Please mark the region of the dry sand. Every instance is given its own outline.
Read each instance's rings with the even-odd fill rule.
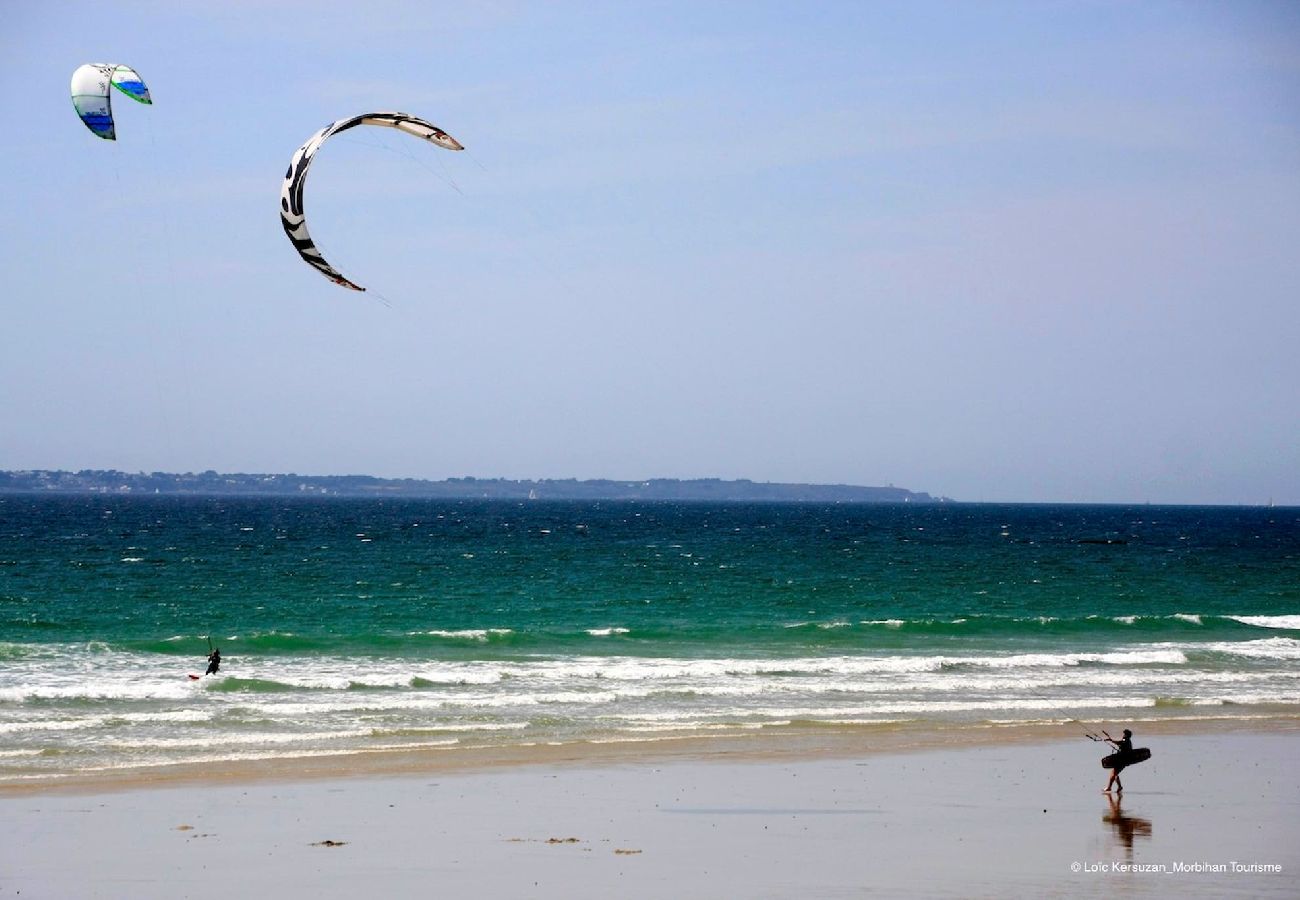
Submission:
[[[1161,733],[1136,731],[1138,745],[1152,747],[1153,760],[1127,770],[1122,802],[1103,795],[1102,748],[1066,731],[997,743],[852,755],[724,753],[705,758],[650,756],[448,770],[289,780],[180,782],[107,791],[109,785],[0,795],[0,898],[350,898],[433,897],[646,898],[934,896],[1296,897],[1300,892],[1300,732]]]

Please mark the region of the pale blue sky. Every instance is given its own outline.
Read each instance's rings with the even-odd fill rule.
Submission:
[[[0,339],[0,468],[285,472],[426,477],[711,477],[901,485],[970,501],[1300,502],[1300,6],[1288,3],[738,3],[0,3],[0,44],[11,84],[0,96],[4,288]],[[306,191],[309,222],[328,259],[372,294],[337,288],[299,260],[278,226],[278,189],[290,155],[329,120],[388,108],[433,120],[468,146],[458,155],[384,129],[360,129],[335,138],[318,156]],[[77,121],[67,95],[70,73],[82,62],[121,62],[139,70],[156,99],[149,109],[117,97],[118,142],[99,141]]]

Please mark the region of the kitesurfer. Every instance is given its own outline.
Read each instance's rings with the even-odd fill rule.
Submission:
[[[209,675],[217,673],[219,669],[221,660],[221,656],[219,648],[214,648],[208,658],[209,663],[205,674]]]
[[[1102,731],[1105,740],[1115,747],[1117,758],[1104,792],[1109,794],[1114,785],[1117,793],[1122,793],[1123,789],[1119,776],[1126,765],[1124,761],[1132,752],[1132,732],[1128,729],[1124,729],[1122,738],[1118,740],[1114,739],[1106,732]]]

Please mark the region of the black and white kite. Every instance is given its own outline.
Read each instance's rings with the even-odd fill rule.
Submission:
[[[284,179],[281,194],[281,216],[283,229],[303,260],[337,284],[358,291],[365,289],[346,278],[329,264],[318,250],[307,229],[303,200],[306,177],[316,152],[329,137],[360,125],[369,125],[395,128],[449,150],[463,150],[463,146],[443,130],[420,118],[399,112],[374,112],[336,121],[317,132],[294,153]]]

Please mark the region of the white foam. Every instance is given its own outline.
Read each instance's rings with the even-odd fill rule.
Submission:
[[[694,732],[732,730],[757,730],[777,723],[741,723],[719,722],[713,723],[693,721],[679,721],[674,723],[658,724],[632,725],[621,727],[620,731],[630,733],[645,733],[658,734],[689,731]],[[788,725],[788,721],[779,724]],[[598,739],[592,742],[602,742]]]
[[[461,744],[460,739],[453,738],[449,739],[438,740],[371,745],[366,745],[359,749],[363,752],[382,752],[421,749],[432,749],[452,747]]]
[[[599,628],[587,629],[586,633],[590,635],[599,637],[604,636],[610,636],[616,634],[625,634],[629,633],[629,629],[621,627],[607,627],[605,628]]]
[[[84,719],[37,721],[0,722],[0,734],[14,734],[39,731],[43,732],[66,731],[73,731],[103,724],[103,716],[92,716]]]
[[[568,656],[516,653],[504,659],[456,661],[431,652],[422,657],[240,656],[219,677],[188,682],[181,660],[161,661],[158,654],[117,650],[106,667],[98,645],[24,645],[0,667],[0,705],[0,780],[17,779],[30,765],[63,773],[79,765],[165,765],[184,759],[282,758],[454,744],[458,739],[482,744],[567,743],[594,737],[742,734],[789,724],[831,727],[919,719],[963,726],[1085,716],[1107,709],[1154,709],[1172,714],[1231,703],[1243,713],[1275,704],[1284,710],[1300,705],[1300,640],[1259,631],[1259,640],[1146,643],[1129,641],[1056,652],[1008,652],[1025,644],[994,642],[967,644],[929,643],[930,653],[802,655],[791,658]],[[476,642],[494,633],[487,628],[438,633]],[[880,620],[863,624],[892,628],[904,620]],[[823,628],[836,624],[829,618],[803,624]],[[587,631],[619,634],[613,625]]]
[[[1197,614],[1191,614],[1177,613],[1172,615],[1172,618],[1198,625],[1202,625],[1202,616]]]
[[[1253,616],[1237,615],[1230,615],[1225,617],[1245,624],[1264,628],[1290,630],[1300,630],[1300,615]]]
[[[414,632],[410,634],[423,634],[440,637],[456,639],[467,639],[481,642],[487,640],[494,635],[507,635],[513,633],[512,629],[496,628],[476,629],[444,630],[436,629],[423,632]]]
[[[493,664],[462,664],[445,666],[435,669],[421,669],[411,677],[438,684],[490,684],[500,682],[503,676],[500,670],[488,667]],[[399,681],[404,673],[397,673]]]
[[[90,683],[33,685],[25,687],[0,687],[0,701],[20,703],[36,700],[137,700],[182,699],[190,694],[185,683],[172,684],[157,683],[151,684],[94,684]]]
[[[675,733],[671,734],[662,734],[651,737],[643,734],[618,737],[599,737],[587,738],[582,742],[594,745],[621,744],[626,743],[659,743],[675,741],[689,740],[698,735],[689,733]],[[555,741],[527,743],[522,746],[565,746],[565,742]],[[735,737],[746,736],[737,733]]]
[[[103,747],[112,748],[117,747],[137,750],[200,749],[231,746],[272,746],[296,744],[308,744],[324,741],[337,741],[371,736],[371,730],[354,729],[341,731],[319,732],[306,731],[296,732],[283,732],[239,733],[225,732],[217,734],[202,732],[189,736],[165,738],[144,738],[127,743],[120,743],[110,740],[103,743]]]
[[[843,718],[811,719],[803,720],[815,725],[833,725],[837,726],[854,725],[860,725],[869,726],[889,724],[902,724],[916,722],[915,718],[901,717],[881,717],[859,718],[847,717]],[[767,723],[773,725],[782,725],[791,723],[775,723]]]
[[[388,737],[405,735],[445,733],[462,733],[524,730],[529,727],[529,722],[503,722],[495,723],[432,724],[428,725],[372,729],[371,735]]]
[[[1217,642],[1195,645],[1197,649],[1258,659],[1295,660],[1300,658],[1300,640],[1277,637],[1238,642]]]
[[[939,669],[945,657],[842,657],[804,657],[784,659],[744,659],[722,658],[690,659],[642,657],[579,657],[561,660],[547,660],[531,664],[527,669],[511,669],[512,678],[528,677],[567,683],[597,679],[625,682],[662,682],[676,680],[710,680],[742,676],[818,675],[822,674],[926,671]]]
[[[1185,653],[1177,649],[1154,649],[1097,653],[1037,654],[1017,654],[995,657],[943,657],[945,664],[995,668],[1031,668],[1061,666],[1076,666],[1087,663],[1110,665],[1180,665],[1188,662]]]
[[[107,715],[103,718],[110,720],[120,720],[131,723],[152,722],[195,722],[210,721],[214,714],[210,711],[194,709],[180,709],[157,712],[132,712]]]
[[[761,720],[840,720],[888,715],[912,717],[938,713],[967,713],[1002,710],[1057,711],[1116,707],[1139,708],[1155,706],[1155,699],[1147,696],[1077,696],[1068,699],[1014,698],[899,700],[873,701],[851,705],[795,707],[791,706],[724,707],[708,711],[708,716],[734,721],[738,719]],[[674,713],[601,716],[603,720],[624,722],[629,726],[636,724],[698,722],[705,718],[698,713],[689,718]]]
[[[19,721],[0,722],[0,734],[20,734],[30,732],[78,731],[110,725],[129,725],[147,723],[179,723],[211,721],[213,712],[187,709],[155,712],[132,712],[97,714],[71,719],[35,719],[25,718]]]

